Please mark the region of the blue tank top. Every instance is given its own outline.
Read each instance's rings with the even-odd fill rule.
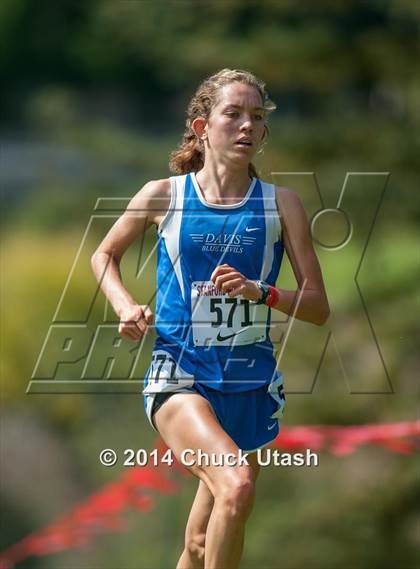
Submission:
[[[158,228],[157,292],[155,321],[158,337],[154,348],[167,351],[185,372],[194,375],[195,381],[224,392],[244,391],[257,388],[270,382],[276,369],[273,347],[269,337],[270,309],[264,305],[258,305],[241,297],[231,298],[217,289],[209,279],[216,266],[226,263],[235,268],[250,280],[261,279],[274,286],[280,269],[284,248],[281,239],[281,226],[276,204],[274,186],[253,178],[247,193],[240,203],[229,205],[210,204],[204,200],[194,173],[186,175],[171,177],[171,201],[167,213]]]

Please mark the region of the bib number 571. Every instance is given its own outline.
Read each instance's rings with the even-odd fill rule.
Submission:
[[[228,312],[226,320],[226,325],[231,328],[233,324],[233,318],[236,310],[239,306],[243,307],[243,318],[241,322],[241,326],[244,327],[250,326],[252,323],[250,316],[249,300],[233,298],[210,298],[210,313],[214,313],[216,316],[216,320],[211,322],[211,327],[218,327],[222,325],[224,320],[224,314],[223,305],[225,305]]]

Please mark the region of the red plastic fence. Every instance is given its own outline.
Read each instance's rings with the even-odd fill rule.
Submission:
[[[96,535],[108,532],[125,531],[126,525],[122,515],[131,508],[148,513],[154,506],[156,498],[149,493],[162,494],[175,493],[179,488],[178,484],[169,478],[170,469],[165,463],[159,462],[157,466],[133,467],[123,472],[115,482],[107,484],[69,512],[42,529],[30,534],[0,554],[0,569],[10,569],[30,556],[40,557],[62,551],[81,547],[93,541]],[[408,454],[413,453],[420,445],[420,421],[398,423],[354,426],[312,426],[284,427],[272,445],[280,448],[285,452],[306,449],[317,451],[328,451],[338,456],[346,455],[355,451],[358,447],[368,444],[378,445],[394,452]],[[173,466],[188,476],[187,470],[176,462]],[[160,439],[156,446],[161,453],[166,447]]]

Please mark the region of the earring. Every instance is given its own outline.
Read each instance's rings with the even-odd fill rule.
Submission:
[[[260,155],[264,154],[265,141],[261,142],[259,146],[257,151],[257,155]]]

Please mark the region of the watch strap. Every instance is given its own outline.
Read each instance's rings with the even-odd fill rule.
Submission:
[[[267,299],[270,294],[270,288],[268,284],[263,281],[259,280],[256,283],[258,287],[261,290],[262,294],[261,298],[257,300],[257,304],[266,304]]]

